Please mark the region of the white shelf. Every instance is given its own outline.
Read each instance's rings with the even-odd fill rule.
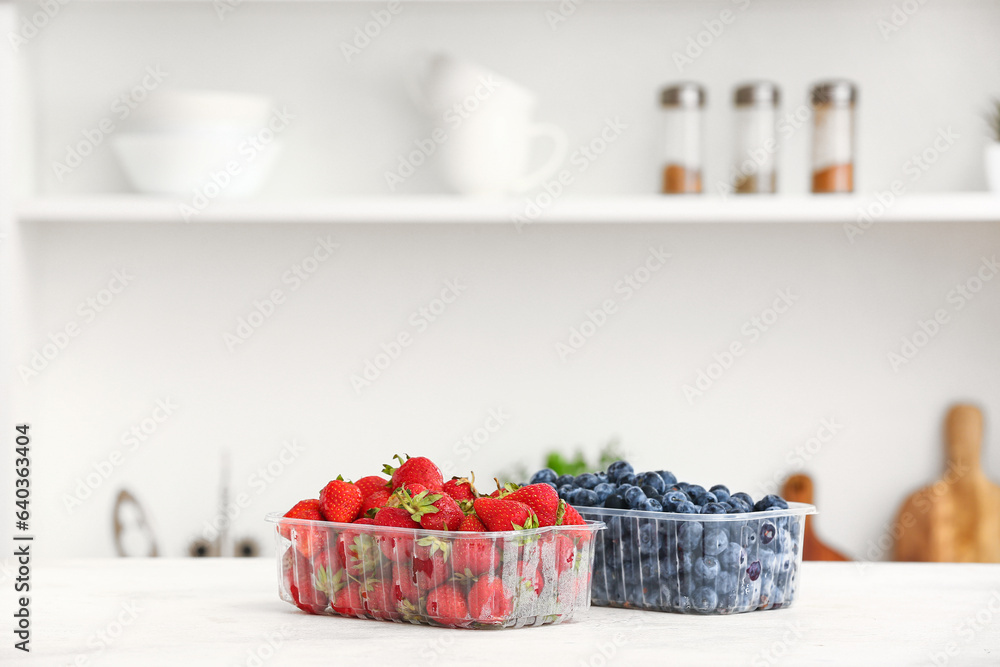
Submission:
[[[732,198],[643,196],[587,198],[567,198],[554,202],[533,219],[526,213],[527,199],[485,200],[448,196],[216,201],[186,221],[177,200],[129,195],[28,199],[16,209],[20,221],[31,223],[53,222],[74,223],[344,223],[443,223],[514,224],[519,219],[531,224],[698,223],[855,223],[863,210],[871,211],[875,223],[960,222],[1000,222],[1000,197],[984,193],[953,193],[934,195],[910,195],[899,198],[887,208],[881,207],[874,196],[753,196]]]

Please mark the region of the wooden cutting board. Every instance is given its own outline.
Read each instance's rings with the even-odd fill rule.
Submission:
[[[814,527],[814,517],[807,515],[805,525],[803,543],[803,560],[810,561],[845,561],[849,560],[846,556],[824,543],[816,534]],[[813,504],[814,491],[812,479],[806,474],[797,474],[789,477],[784,483],[781,494],[787,501]]]
[[[899,534],[895,542],[894,560],[901,561],[1000,563],[1000,488],[986,477],[980,465],[982,433],[982,415],[976,407],[969,405],[956,405],[948,414],[945,429],[946,451],[946,470],[941,479],[909,496],[897,516],[893,531]]]

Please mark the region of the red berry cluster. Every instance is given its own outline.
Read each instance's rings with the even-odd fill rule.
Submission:
[[[501,485],[491,495],[478,494],[470,478],[443,479],[440,469],[426,457],[400,458],[398,467],[385,466],[386,477],[368,476],[351,483],[339,477],[327,484],[316,499],[302,500],[283,516],[297,521],[279,521],[279,534],[291,543],[282,556],[283,595],[304,611],[463,627],[521,625],[531,619],[564,620],[576,607],[589,605],[591,532],[585,521],[545,483],[527,486]],[[542,531],[532,529],[558,526],[566,529]]]

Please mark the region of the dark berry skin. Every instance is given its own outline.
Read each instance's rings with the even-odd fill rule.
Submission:
[[[774,539],[776,532],[775,526],[770,523],[763,523],[760,529],[761,544],[769,544]]]
[[[590,489],[579,489],[576,494],[576,504],[587,507],[590,507],[599,505],[598,494],[594,491]]]
[[[612,463],[608,466],[607,471],[608,480],[611,482],[618,482],[621,478],[627,474],[634,473],[634,469],[631,464],[624,460],[620,460]]]
[[[614,486],[606,482],[601,482],[594,489],[594,491],[597,495],[598,501],[602,503],[614,492],[615,488]]]
[[[747,571],[748,578],[752,581],[756,581],[759,577],[761,573],[761,565],[759,561],[754,561],[748,566]]]
[[[723,514],[727,513],[726,507],[719,503],[715,502],[711,502],[702,506],[701,514]]]
[[[659,497],[661,494],[657,490],[657,489],[650,485],[642,485],[640,488],[647,497]]]
[[[553,469],[547,468],[543,468],[533,475],[530,480],[530,484],[543,483],[550,483],[555,484],[558,477]]]
[[[557,487],[570,486],[575,486],[575,477],[572,475],[560,475],[555,482]]]
[[[779,496],[773,494],[769,494],[754,504],[754,511],[765,511],[772,508],[781,509],[788,509],[787,501]]]
[[[623,486],[627,485],[632,486],[637,485],[637,476],[633,473],[627,473],[618,479],[618,485]]]
[[[591,473],[583,473],[575,478],[575,482],[576,486],[586,489],[592,489],[596,487],[599,482],[599,480],[595,474]]]
[[[644,502],[641,503],[639,509],[644,511],[661,512],[663,508],[659,501],[651,498],[647,498]]]
[[[700,514],[700,508],[689,501],[685,501],[680,503],[676,506],[675,513],[691,514]]]
[[[661,470],[656,472],[663,480],[666,487],[668,487],[676,483],[677,479],[675,475],[669,471]]]
[[[662,477],[657,472],[646,472],[636,476],[640,486],[648,486],[654,489],[653,493],[646,492],[647,496],[655,494],[658,495],[662,495],[666,489],[666,485]]]
[[[754,504],[753,498],[748,494],[744,492],[731,493],[731,499],[738,499],[742,501],[747,507],[749,512],[753,508]]]
[[[628,505],[620,495],[616,494],[610,494],[605,500],[604,505],[606,508],[623,509],[627,509]]]

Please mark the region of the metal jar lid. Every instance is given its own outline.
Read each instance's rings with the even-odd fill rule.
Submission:
[[[831,104],[829,105],[841,106],[852,105],[856,102],[857,94],[856,86],[852,82],[844,80],[835,80],[817,83],[813,87],[811,93],[811,101],[814,106]]]
[[[776,84],[765,81],[757,81],[739,85],[734,92],[734,102],[736,106],[778,107],[780,103],[780,89]]]
[[[705,89],[699,84],[692,82],[683,82],[664,88],[661,92],[661,106],[668,107],[699,108],[704,106],[706,99]]]

